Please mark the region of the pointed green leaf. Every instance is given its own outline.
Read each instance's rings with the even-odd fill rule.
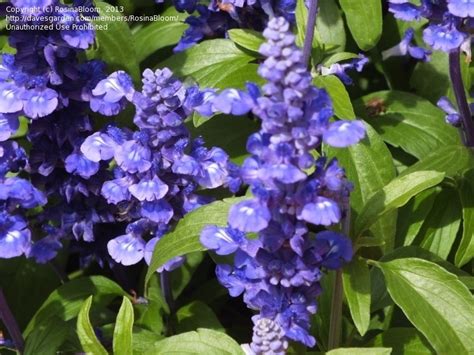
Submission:
[[[419,171],[400,177],[393,180],[381,190],[375,193],[369,200],[357,218],[355,230],[357,235],[359,235],[377,221],[383,215],[404,205],[415,195],[427,189],[440,183],[444,178],[444,173],[433,171]]]
[[[225,330],[212,309],[206,303],[199,301],[194,301],[180,308],[176,313],[176,317],[178,322],[176,326],[177,331],[180,333],[191,331],[204,327],[208,329],[224,332]]]
[[[340,4],[345,15],[348,26],[356,42],[360,49],[367,51],[374,47],[380,39],[382,32],[382,0],[339,0]]]
[[[134,319],[134,313],[133,306],[131,302],[128,298],[124,297],[123,298],[122,304],[118,313],[114,330],[113,341],[113,345],[114,355],[127,355],[132,353],[132,335]]]
[[[133,40],[136,51],[136,56],[139,63],[158,50],[168,46],[174,45],[178,42],[188,25],[183,22],[186,16],[176,11],[174,7],[169,7],[160,15],[170,19],[170,21],[157,21],[148,23],[133,34]]]
[[[128,296],[118,284],[102,276],[92,276],[71,280],[53,291],[31,320],[24,332],[24,336],[28,336],[31,331],[40,325],[43,324],[53,317],[58,317],[66,321],[70,320],[77,316],[84,300],[90,295],[94,295],[94,302],[103,305],[107,304],[117,296]]]
[[[420,246],[446,260],[455,241],[460,226],[461,206],[456,192],[451,189],[444,189],[436,198],[434,202],[433,208],[424,223],[420,233],[422,240]]]
[[[97,355],[107,355],[108,353],[97,338],[95,334],[94,330],[90,322],[89,316],[89,312],[91,307],[92,301],[92,296],[89,296],[84,302],[82,306],[78,315],[77,324],[77,331],[80,342],[83,349],[86,353]]]
[[[344,267],[343,272],[343,282],[344,292],[352,318],[357,329],[362,336],[367,332],[370,321],[370,307],[371,303],[370,284],[370,275],[368,265],[364,259],[355,257],[352,262]]]
[[[334,110],[336,116],[342,119],[354,119],[356,116],[354,112],[350,98],[348,93],[343,83],[334,75],[329,75],[325,76],[316,76],[313,80],[313,82],[317,87],[326,89],[330,95],[333,102]]]
[[[402,148],[406,152],[420,159],[424,158],[435,150],[450,144],[454,145],[460,144],[459,133],[454,127],[446,125],[443,112],[428,101],[418,96],[409,93],[398,91],[379,91],[363,97],[354,104],[358,114],[369,122],[387,143],[393,146]],[[373,105],[379,105],[379,111]]]
[[[261,33],[256,31],[245,29],[229,29],[228,32],[229,38],[235,43],[248,50],[258,53],[260,46],[265,42],[264,38]]]
[[[400,177],[411,173],[415,171],[426,170],[432,170],[442,172],[451,177],[461,175],[466,170],[474,168],[474,154],[467,148],[462,145],[447,145],[436,150],[431,153],[418,162],[401,172]]]
[[[204,246],[200,243],[199,236],[202,229],[208,225],[226,225],[228,212],[231,206],[235,203],[245,198],[229,198],[222,201],[217,201],[199,208],[191,212],[179,221],[175,229],[161,238],[155,247],[145,279],[145,290],[147,284],[151,277],[157,269],[169,260],[175,257],[187,254],[192,252],[205,250]]]
[[[406,258],[383,263],[376,263],[377,267],[381,268],[386,280],[388,290],[393,300],[402,310],[406,316],[425,337],[439,354],[469,354],[474,352],[474,300],[468,289],[457,277],[436,264],[425,260],[413,258]]]

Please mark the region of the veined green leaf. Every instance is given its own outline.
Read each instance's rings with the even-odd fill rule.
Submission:
[[[361,258],[355,257],[351,262],[343,268],[343,284],[344,292],[352,318],[357,329],[362,336],[367,332],[370,321],[370,313],[371,295],[370,290],[371,286],[369,269],[366,261]]]
[[[93,277],[81,278],[72,280],[56,289],[47,299],[31,320],[24,332],[25,337],[32,332],[32,330],[48,321],[53,317],[58,317],[62,320],[67,321],[76,317],[85,299],[90,295],[94,295],[94,302],[104,305],[108,303],[117,296],[128,296],[118,284],[102,276],[91,276]]]
[[[161,14],[164,18],[172,18],[172,21],[158,21],[147,24],[134,33],[133,36],[134,45],[136,50],[136,56],[139,63],[158,50],[168,46],[174,45],[178,42],[188,25],[183,22],[186,16],[183,14],[176,11],[174,7],[170,7]]]
[[[217,201],[199,208],[189,213],[179,222],[174,230],[161,238],[155,247],[151,261],[145,279],[145,289],[148,282],[157,269],[169,260],[175,257],[187,254],[192,252],[205,250],[204,246],[200,243],[199,236],[202,229],[208,225],[226,225],[228,212],[231,206],[235,203],[245,198],[229,198],[222,201]]]
[[[132,342],[132,337],[134,317],[133,305],[128,298],[124,297],[123,298],[122,304],[118,313],[114,330],[113,339],[113,345],[114,355],[127,355],[133,353]]]
[[[445,114],[435,106],[425,99],[409,93],[398,91],[381,91],[365,96],[354,104],[357,114],[370,123],[386,142],[393,146],[398,147],[419,159],[423,159],[437,149],[449,145],[461,144],[459,134],[455,128],[446,124],[444,118]]]
[[[332,99],[334,108],[334,112],[336,116],[342,119],[354,119],[356,116],[354,112],[350,98],[348,93],[343,83],[334,75],[329,75],[325,76],[316,76],[313,80],[314,85],[318,87],[326,89]]]
[[[248,50],[258,53],[260,47],[264,42],[264,38],[260,32],[255,31],[247,29],[229,29],[228,32],[229,38],[235,43]]]
[[[374,264],[381,269],[386,279],[388,290],[392,298],[418,330],[426,337],[438,354],[471,354],[474,350],[474,306],[473,297],[465,285],[455,276],[434,263],[414,258],[408,258],[390,261],[386,263],[381,262]]]
[[[436,198],[433,208],[424,223],[420,233],[423,238],[420,245],[425,249],[430,251],[444,259],[447,259],[456,238],[460,225],[461,208],[459,199],[455,191],[451,189],[444,189]]]
[[[339,0],[340,4],[345,15],[348,26],[356,42],[360,49],[367,51],[374,47],[380,39],[382,32],[382,7],[381,0]]]
[[[97,338],[95,334],[94,330],[90,322],[89,316],[89,312],[91,307],[92,301],[92,296],[89,296],[84,302],[82,306],[78,315],[77,324],[77,331],[80,342],[83,349],[86,353],[97,355],[109,355],[105,349]]]
[[[399,177],[393,180],[381,190],[375,193],[368,201],[356,220],[356,235],[360,235],[365,230],[378,220],[381,216],[402,206],[408,202],[415,195],[427,189],[440,183],[444,178],[444,173],[440,173],[435,171],[420,171]]]

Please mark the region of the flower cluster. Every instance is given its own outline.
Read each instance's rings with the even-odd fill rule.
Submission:
[[[389,0],[389,11],[393,13],[396,18],[405,21],[419,21],[423,19],[428,20],[428,25],[423,32],[423,39],[425,43],[435,50],[441,50],[447,52],[460,48],[470,55],[471,39],[471,34],[473,27],[472,19],[474,16],[474,2],[470,0],[421,0],[421,5],[416,5],[410,1],[406,0]],[[429,51],[411,44],[413,37],[413,29],[409,28],[407,31],[401,43],[385,53],[385,57],[396,55],[404,55],[408,54],[417,59],[427,60]]]
[[[186,88],[183,83],[174,77],[168,68],[154,71],[148,69],[143,72],[143,92],[135,92],[131,80],[125,72],[116,72],[99,82],[92,94],[101,103],[97,107],[101,113],[110,113],[119,111],[123,101],[131,100],[136,108],[134,122],[138,129],[134,131],[111,126],[89,136],[81,145],[81,151],[84,157],[95,164],[109,165],[114,160],[113,177],[102,185],[101,194],[111,204],[117,207],[117,213],[126,224],[125,234],[108,241],[108,251],[114,260],[124,265],[136,264],[144,258],[149,263],[154,248],[160,237],[169,230],[170,226],[189,212],[210,200],[196,193],[197,187],[216,188],[226,183],[228,158],[227,154],[219,148],[206,149],[201,138],[192,140],[183,121],[190,113],[193,106],[201,103],[202,96],[196,87]],[[176,258],[164,266],[168,271],[181,264],[182,258]]]
[[[8,42],[15,50],[15,55],[3,54],[0,69],[0,106],[2,133],[2,140],[10,138],[19,126],[19,116],[25,117],[29,125],[27,138],[30,144],[25,170],[30,176],[31,184],[19,178],[10,179],[4,182],[4,196],[9,196],[6,203],[10,206],[18,205],[24,209],[46,204],[46,198],[39,199],[38,189],[46,195],[48,204],[28,218],[39,227],[24,253],[41,263],[53,259],[61,245],[60,238],[73,234],[78,240],[92,241],[94,237],[93,228],[95,224],[113,220],[112,211],[99,193],[101,182],[107,173],[98,174],[94,179],[87,179],[93,171],[98,171],[98,165],[85,159],[78,155],[80,145],[86,136],[93,131],[87,112],[93,88],[104,75],[104,64],[98,61],[79,62],[78,56],[94,41],[95,35],[93,30],[83,24],[87,24],[74,5],[65,5],[55,0],[43,0],[25,1],[16,0],[11,3],[17,10]],[[24,191],[24,196],[37,196],[29,203],[24,203],[13,197],[18,188]],[[15,254],[7,245],[1,245],[1,253],[4,257]],[[8,230],[11,220],[3,218],[1,223],[2,229]],[[44,30],[24,30],[23,26],[43,26]],[[6,158],[11,148],[4,148]],[[50,23],[51,18],[56,22]]]
[[[315,340],[309,333],[311,315],[316,312],[316,296],[321,292],[320,283],[323,268],[336,269],[352,257],[351,242],[341,234],[323,228],[340,222],[346,212],[351,185],[345,178],[344,171],[335,160],[328,161],[325,157],[314,158],[323,142],[334,147],[345,147],[357,142],[365,136],[365,127],[361,121],[331,121],[333,114],[332,102],[326,91],[312,86],[310,75],[302,61],[302,53],[296,45],[288,23],[283,17],[271,19],[263,34],[268,41],[260,47],[260,53],[267,58],[259,67],[259,73],[267,82],[260,93],[255,85],[249,86],[248,93],[228,90],[222,95],[210,95],[207,104],[213,107],[219,105],[231,112],[244,112],[249,109],[262,120],[261,130],[248,138],[247,149],[251,155],[239,170],[242,182],[250,186],[253,198],[239,202],[230,208],[227,227],[208,226],[201,233],[201,244],[221,255],[234,254],[234,265],[222,264],[217,266],[216,273],[219,280],[234,297],[242,294],[248,307],[258,311],[260,318],[272,321],[281,328],[285,338],[298,341],[308,346],[315,346]],[[259,325],[256,334],[255,348],[259,347],[260,329]]]

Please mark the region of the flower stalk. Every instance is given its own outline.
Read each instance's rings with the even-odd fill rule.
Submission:
[[[311,0],[309,8],[307,24],[305,36],[303,48],[303,64],[308,67],[311,54],[312,46],[314,35],[316,21],[318,9],[318,0]]]
[[[343,293],[342,268],[340,268],[336,271],[331,304],[330,323],[328,346],[328,350],[334,349],[339,347],[341,337],[342,323],[342,315]],[[351,212],[349,203],[347,201],[346,208],[346,212],[342,222],[343,235],[349,236],[350,232],[350,228]]]
[[[460,116],[461,116],[463,141],[466,146],[470,147],[474,147],[474,124],[464,88],[461,71],[460,58],[460,48],[454,50],[449,53],[449,67],[450,77]]]

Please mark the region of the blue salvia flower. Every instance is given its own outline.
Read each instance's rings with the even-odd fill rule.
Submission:
[[[254,324],[252,342],[248,345],[242,345],[243,349],[247,355],[285,355],[288,347],[288,342],[285,337],[283,329],[279,326],[277,322],[267,318],[262,318],[256,315],[253,319]]]
[[[255,85],[249,85],[247,93],[218,96],[215,92],[203,105],[231,107],[241,113],[250,105],[253,113],[262,120],[261,130],[248,138],[247,149],[251,155],[240,169],[240,179],[250,186],[253,198],[236,204],[230,208],[227,227],[208,226],[201,233],[201,244],[221,255],[234,254],[234,265],[221,264],[215,269],[218,279],[234,297],[242,294],[248,307],[259,312],[259,317],[273,321],[282,329],[285,339],[291,339],[309,346],[315,346],[315,340],[309,333],[311,315],[316,312],[316,296],[321,292],[319,282],[322,276],[322,268],[336,269],[352,257],[351,242],[341,234],[331,231],[321,231],[314,233],[313,229],[338,224],[346,211],[351,184],[345,179],[344,171],[335,160],[328,161],[324,156],[316,160],[311,153],[323,143],[338,147],[345,147],[357,142],[365,136],[365,125],[360,121],[330,121],[333,114],[332,102],[326,91],[312,86],[310,75],[302,61],[302,54],[295,44],[295,37],[290,31],[290,25],[283,17],[271,20],[263,34],[268,40],[259,50],[267,59],[259,66],[259,73],[267,82],[259,93]],[[220,102],[227,97],[228,105]],[[247,233],[257,233],[251,239]]]
[[[471,0],[421,0],[421,5],[416,5],[407,0],[388,0],[389,6],[389,11],[393,13],[396,18],[406,21],[418,21],[422,19],[428,19],[428,25],[423,32],[423,38],[424,42],[434,49],[449,52],[455,49],[462,48],[470,57],[470,51],[472,23],[472,19],[474,12],[474,2]],[[393,55],[399,55],[408,54],[418,59],[426,60],[426,50],[409,44],[414,36],[410,29],[405,35],[397,50],[391,50],[385,53],[385,57]]]
[[[91,106],[96,98],[101,102],[102,111],[113,112],[120,110],[121,100],[131,100],[136,108],[134,122],[138,129],[134,131],[111,126],[90,136],[82,143],[81,152],[84,158],[95,163],[115,161],[114,178],[104,182],[101,188],[101,193],[109,203],[117,206],[118,212],[128,224],[124,234],[108,241],[108,251],[114,260],[124,265],[133,265],[144,259],[149,263],[156,243],[173,225],[187,213],[210,201],[197,193],[197,187],[214,188],[224,185],[228,178],[228,155],[219,148],[206,148],[201,138],[192,140],[183,120],[190,114],[193,107],[198,104],[202,105],[204,95],[195,87],[186,88],[182,82],[175,78],[168,68],[154,71],[148,69],[143,72],[143,87],[141,92],[135,91],[127,74],[123,72],[117,72],[102,80],[92,92]],[[170,270],[180,265],[184,258],[178,257],[167,263],[162,269]]]
[[[355,70],[361,73],[365,66],[369,61],[367,57],[362,54],[358,54],[360,55],[356,58],[352,59],[350,62],[341,64],[342,63],[337,63],[333,64],[329,67],[319,66],[320,73],[324,76],[327,75],[335,75],[347,85],[352,85],[353,81],[352,79],[346,72],[351,70]]]

